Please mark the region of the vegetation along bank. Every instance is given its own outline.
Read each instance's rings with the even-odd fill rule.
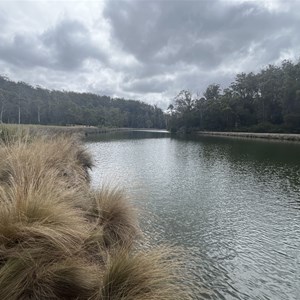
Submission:
[[[285,141],[291,141],[300,142],[300,134],[295,134],[265,133],[260,133],[240,132],[224,132],[204,131],[198,131],[194,132],[198,135],[217,136],[233,137],[250,138],[267,139]]]
[[[139,101],[120,98],[113,98],[104,95],[102,96],[90,93],[80,93],[69,91],[65,91],[51,90],[37,86],[35,87],[23,82],[15,82],[4,76],[0,76],[0,123],[34,124],[49,125],[81,125],[103,127],[110,127],[149,128],[165,128],[165,120],[163,111],[155,105],[150,105]]]
[[[0,150],[0,299],[5,300],[63,299],[90,300],[156,300],[191,299],[182,283],[184,278],[181,267],[178,250],[162,246],[152,247],[142,241],[142,233],[139,227],[136,211],[121,189],[110,187],[93,188],[90,184],[89,169],[93,167],[92,158],[78,139],[69,135],[52,135],[28,136],[25,131],[8,132],[2,139]]]
[[[222,90],[219,84],[212,84],[208,86],[202,96],[200,95],[194,96],[190,91],[186,90],[181,91],[175,98],[172,104],[169,106],[167,119],[167,128],[171,131],[191,132],[195,130],[210,131],[262,132],[279,133],[300,133],[300,62],[294,63],[284,60],[280,66],[270,65],[256,74],[252,73],[245,73],[237,74],[235,80],[227,87]]]

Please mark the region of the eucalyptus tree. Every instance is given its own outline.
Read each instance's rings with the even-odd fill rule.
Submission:
[[[3,121],[3,116],[6,106],[7,100],[5,99],[7,99],[6,95],[6,91],[4,91],[4,90],[0,88],[0,122],[2,125]]]
[[[177,127],[181,127],[186,131],[187,131],[192,127],[195,125],[195,116],[194,112],[195,104],[195,100],[192,95],[190,91],[184,90],[183,90],[179,92],[179,93],[174,99],[174,107],[176,118]]]
[[[283,120],[282,109],[284,94],[283,77],[283,73],[281,68],[273,65],[269,65],[266,69],[262,70],[257,76],[258,77],[259,97],[257,103],[257,112],[258,122],[269,122],[275,124],[281,124]]]

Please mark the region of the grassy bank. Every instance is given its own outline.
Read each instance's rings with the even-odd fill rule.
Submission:
[[[113,132],[128,131],[133,130],[129,128],[114,128],[104,127],[100,128],[96,127],[78,126],[61,126],[39,125],[33,125],[21,124],[22,125],[15,124],[0,124],[0,141],[7,142],[23,136],[34,137],[41,136],[47,136],[60,135],[64,134],[68,136],[76,136],[81,139],[84,137],[93,136],[100,134]]]
[[[45,299],[134,300],[153,300],[190,299],[189,293],[185,289],[182,283],[185,275],[182,270],[182,261],[177,250],[169,247],[149,247],[148,243],[144,244],[135,208],[131,204],[124,191],[117,188],[108,187],[92,188],[90,184],[89,169],[93,167],[92,158],[78,139],[69,134],[28,135],[28,128],[8,127],[2,129],[2,144],[0,148],[0,299],[7,300]]]
[[[239,132],[220,132],[202,131],[198,131],[194,133],[198,135],[215,136],[234,137],[249,138],[268,139],[272,140],[291,141],[300,142],[300,134],[291,134],[271,133],[259,133]]]
[[[63,134],[83,136],[87,136],[100,134],[112,132],[131,131],[156,131],[155,129],[151,129],[147,128],[144,129],[140,128],[119,128],[105,127],[83,126],[62,126],[40,125],[31,125],[23,124],[19,125],[15,124],[0,124],[0,140],[14,138],[14,137],[26,134],[32,136],[41,135],[39,136],[48,135]]]

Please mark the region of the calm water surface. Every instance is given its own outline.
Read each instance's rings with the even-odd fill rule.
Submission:
[[[111,183],[123,186],[138,206],[147,211],[143,216],[142,224],[146,232],[159,242],[164,240],[183,247],[188,254],[187,268],[190,274],[187,284],[194,287],[195,299],[270,299],[275,300],[300,299],[300,144],[284,143],[256,140],[247,140],[215,137],[181,138],[172,138],[167,134],[151,132],[133,132],[104,135],[100,140],[88,142],[88,146],[95,159],[96,166],[92,175],[94,184]]]

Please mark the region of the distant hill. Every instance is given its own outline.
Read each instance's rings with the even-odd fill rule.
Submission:
[[[158,107],[134,100],[127,100],[119,98],[112,98],[108,96],[102,96],[90,93],[80,93],[65,91],[49,90],[38,86],[34,87],[24,82],[15,82],[4,76],[0,76],[0,122],[7,123],[67,125],[73,124],[78,125],[106,126],[121,127],[146,128],[165,128],[165,120],[163,111]]]

